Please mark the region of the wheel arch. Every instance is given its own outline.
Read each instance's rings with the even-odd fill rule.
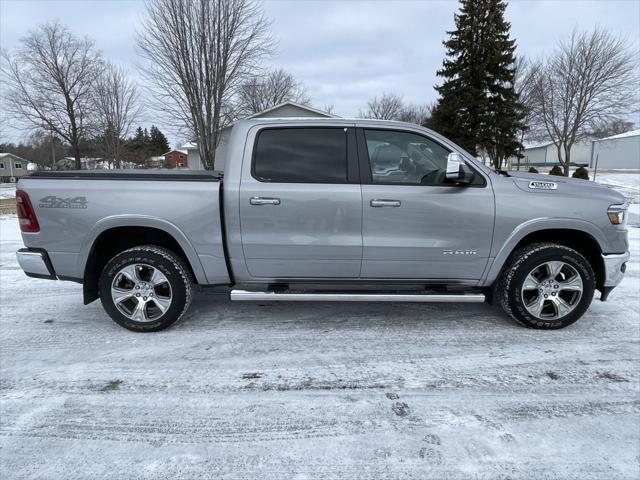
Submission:
[[[596,286],[600,290],[604,282],[605,270],[602,255],[602,240],[597,232],[593,230],[595,226],[589,224],[592,228],[576,228],[557,226],[549,226],[541,228],[521,230],[519,236],[517,229],[498,253],[489,270],[483,283],[486,287],[492,285],[498,277],[502,269],[514,251],[528,244],[544,242],[554,243],[571,248],[585,257],[590,264],[596,277]]]
[[[120,252],[136,246],[149,244],[164,247],[174,252],[183,259],[196,283],[207,283],[205,273],[197,253],[183,233],[174,225],[163,220],[146,217],[110,219],[98,223],[89,236],[83,247],[79,256],[78,272],[82,272],[84,304],[90,303],[99,297],[98,286],[98,280],[103,267],[115,255]]]

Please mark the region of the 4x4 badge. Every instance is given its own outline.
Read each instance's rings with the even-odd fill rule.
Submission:
[[[75,197],[71,198],[62,198],[54,196],[47,196],[40,199],[38,206],[41,208],[59,208],[82,209],[87,209],[87,203],[86,197],[82,196]]]

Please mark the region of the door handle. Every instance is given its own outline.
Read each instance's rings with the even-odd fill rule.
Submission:
[[[377,199],[372,199],[370,202],[371,207],[400,207],[401,205],[401,201],[397,200]]]
[[[264,197],[251,197],[249,201],[250,205],[279,205],[282,201],[278,198]]]

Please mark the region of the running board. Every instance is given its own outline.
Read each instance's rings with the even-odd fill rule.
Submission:
[[[396,293],[392,294],[386,293],[306,293],[302,292],[298,293],[285,291],[281,292],[272,292],[274,291],[263,292],[240,290],[232,290],[230,296],[231,300],[236,301],[331,301],[354,302],[412,302],[435,303],[481,303],[485,301],[485,294],[400,294]]]

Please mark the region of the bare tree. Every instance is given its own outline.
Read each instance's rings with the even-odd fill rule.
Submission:
[[[363,118],[390,120],[396,120],[400,118],[404,107],[402,97],[393,93],[383,93],[380,98],[376,97],[368,101],[366,111],[360,111],[359,117]]]
[[[149,82],[155,86],[154,94],[164,110],[174,111],[180,122],[197,140],[200,157],[206,169],[214,169],[215,149],[219,142],[221,128],[229,118],[231,101],[243,83],[254,74],[264,56],[271,51],[272,39],[269,33],[269,25],[259,4],[246,0],[149,0],[146,5],[146,17],[137,35],[138,44],[144,58],[148,61],[144,73]]]
[[[638,110],[636,86],[635,57],[623,39],[615,37],[605,30],[596,29],[591,32],[580,32],[574,31],[568,40],[560,43],[557,52],[537,66],[532,92],[534,113],[539,120],[556,147],[559,161],[563,167],[565,176],[569,175],[572,147],[594,124]]]
[[[360,111],[359,116],[363,118],[390,120],[396,120],[423,125],[429,119],[434,108],[434,104],[417,105],[404,103],[402,97],[394,93],[383,93],[380,98],[376,97],[368,101],[366,111]]]
[[[427,103],[422,105],[415,105],[411,104],[403,106],[397,119],[404,122],[413,123],[419,125],[425,125],[425,124],[431,116],[435,107],[435,103]]]
[[[100,137],[103,143],[107,158],[114,161],[116,169],[121,167],[121,156],[125,139],[130,133],[133,123],[139,119],[141,110],[137,88],[134,82],[128,79],[124,71],[119,67],[109,64],[97,80],[95,89],[96,109],[100,131]]]
[[[319,109],[322,111],[328,114],[332,115],[335,109],[335,108],[334,104],[325,104]]]
[[[50,131],[38,129],[32,132],[27,139],[27,145],[30,150],[29,154],[26,158],[37,165],[42,168],[55,168],[56,159],[63,159],[66,148],[56,136],[52,135]]]
[[[243,83],[239,89],[237,99],[237,117],[243,117],[252,115],[273,107],[286,101],[292,101],[300,104],[307,105],[311,103],[311,99],[306,92],[304,85],[297,81],[294,76],[283,69],[269,71],[265,76],[256,76]]]
[[[624,133],[633,130],[635,126],[633,122],[619,118],[614,118],[606,121],[598,122],[594,124],[590,134],[598,138],[603,138]]]
[[[525,56],[518,56],[514,66],[514,89],[519,99],[520,104],[522,108],[522,121],[518,130],[519,142],[519,146],[517,154],[517,169],[520,170],[520,162],[524,155],[524,148],[523,144],[525,135],[530,139],[540,139],[546,135],[541,126],[536,120],[534,105],[534,90],[535,80],[538,74],[539,64],[530,62]]]
[[[101,70],[102,66],[100,55],[95,51],[93,42],[87,38],[79,39],[59,22],[43,24],[23,38],[21,45],[13,54],[3,53],[2,71],[5,84],[4,95],[7,110],[27,129],[46,128],[70,144],[75,160],[75,167],[81,169],[81,144],[90,131],[93,100],[93,85]]]

